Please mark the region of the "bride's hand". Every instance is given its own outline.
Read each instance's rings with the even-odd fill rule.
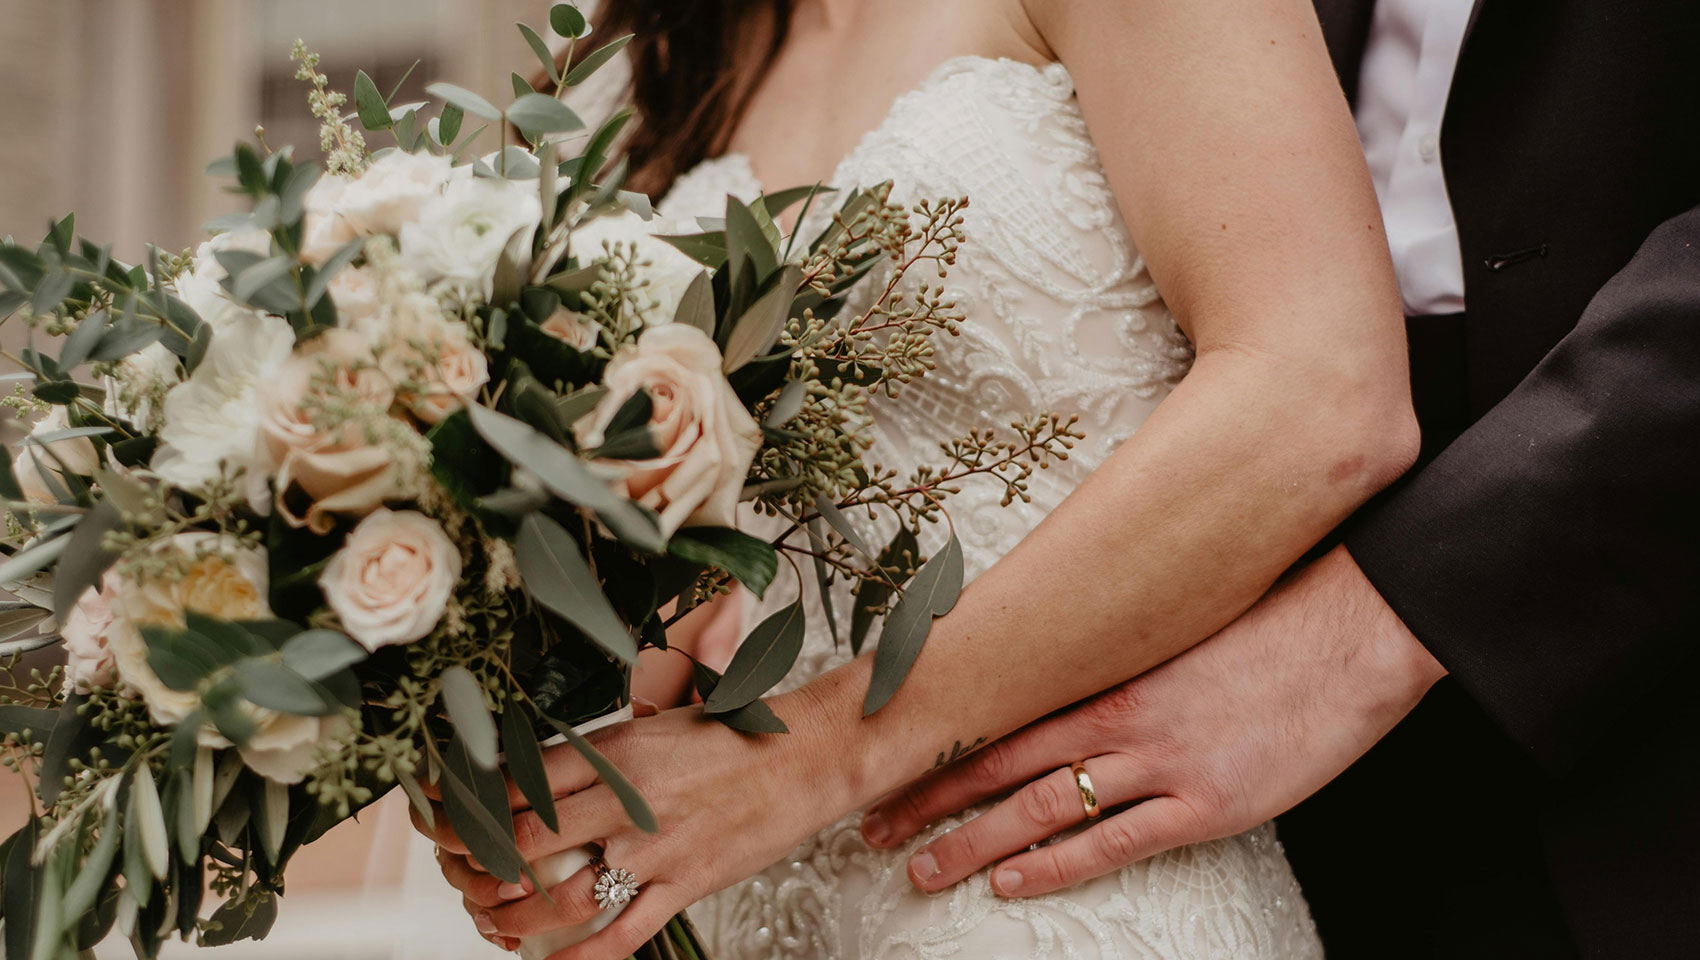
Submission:
[[[806,763],[795,734],[752,737],[703,717],[700,707],[684,707],[598,731],[589,738],[640,790],[660,822],[657,834],[642,833],[627,817],[615,795],[572,747],[564,745],[544,751],[561,830],[553,834],[513,788],[516,840],[527,862],[589,843],[601,846],[607,865],[631,871],[641,885],[638,895],[607,928],[579,944],[557,953],[551,960],[616,960],[627,957],[686,906],[771,864],[813,832],[841,814],[825,778]],[[585,922],[599,911],[593,892],[595,872],[588,866],[541,896],[522,885],[505,884],[479,869],[439,808],[435,830],[424,830],[416,813],[414,822],[444,850],[444,875],[462,893],[480,931],[492,939],[530,936]]]

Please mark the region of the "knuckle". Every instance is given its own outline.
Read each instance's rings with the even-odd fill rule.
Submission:
[[[1047,827],[1061,823],[1064,818],[1063,800],[1053,782],[1046,780],[1041,780],[1018,792],[1015,796],[1018,811],[1023,818],[1037,825]]]
[[[985,747],[971,760],[969,774],[978,785],[985,787],[1001,787],[1016,779],[1019,768],[1015,749],[1008,741],[1000,740]]]
[[[1107,864],[1126,865],[1142,859],[1144,851],[1143,837],[1134,830],[1121,823],[1111,820],[1090,833],[1092,850],[1096,857]]]

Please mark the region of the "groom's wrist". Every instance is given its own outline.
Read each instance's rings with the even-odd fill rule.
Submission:
[[[1401,717],[1448,672],[1408,628],[1357,565],[1345,546],[1338,546],[1316,562],[1311,572],[1326,579],[1339,615],[1350,619],[1342,632],[1357,649],[1351,660],[1361,689],[1371,694],[1371,708],[1393,710]]]

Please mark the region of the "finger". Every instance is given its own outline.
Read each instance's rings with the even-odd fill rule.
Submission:
[[[415,829],[441,848],[455,854],[466,855],[470,852],[458,836],[449,820],[445,808],[437,803],[431,803],[432,823],[427,825],[416,808],[409,804],[409,815]]]
[[[1072,770],[1065,767],[1029,784],[975,819],[944,834],[912,855],[908,865],[909,880],[922,890],[933,891],[948,887],[998,860],[1048,838],[1087,819],[1083,799]],[[1103,808],[1137,799],[1138,774],[1130,760],[1119,756],[1101,756],[1084,762]]]
[[[466,857],[439,850],[437,858],[445,879],[471,903],[481,907],[493,907],[529,895],[532,891],[529,879],[522,877],[520,883],[507,883],[473,866]]]
[[[688,905],[692,897],[676,884],[660,883],[641,892],[609,926],[581,943],[566,948],[550,956],[547,960],[623,960],[634,955],[645,943],[664,927],[674,915]]]
[[[463,906],[467,909],[468,913],[473,915],[475,924],[479,927],[479,935],[500,949],[510,952],[517,950],[519,943],[518,939],[505,937],[483,929],[487,924],[479,920],[479,915],[482,911],[470,900],[463,898]]]
[[[1170,795],[1148,800],[1073,837],[1005,860],[993,872],[991,882],[994,892],[1004,897],[1027,897],[1046,893],[1106,874],[1178,846],[1213,839],[1213,835],[1187,803]]]
[[[510,937],[532,936],[563,927],[577,926],[588,921],[603,909],[596,901],[594,889],[598,873],[592,866],[586,866],[548,890],[549,896],[534,895],[489,909],[487,913],[495,931]],[[642,889],[657,873],[656,865],[645,854],[648,844],[628,845],[616,839],[609,842],[603,858],[612,867],[626,869],[634,875]]]
[[[938,819],[1005,792],[1075,760],[1079,755],[1079,738],[1073,736],[1063,717],[1024,729],[958,761],[927,774],[873,805],[864,817],[861,830],[865,841],[875,848],[891,847],[904,841]]]
[[[557,800],[555,806],[558,832],[549,828],[534,810],[526,810],[513,816],[517,847],[525,860],[535,861],[545,856],[576,847],[581,847],[596,840],[619,832],[630,824],[613,790],[602,783]]]
[[[634,719],[658,715],[661,711],[660,707],[654,702],[641,696],[633,694],[632,703],[634,714]]]

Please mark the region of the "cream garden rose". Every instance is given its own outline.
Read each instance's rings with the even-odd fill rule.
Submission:
[[[539,326],[542,332],[580,351],[587,351],[595,346],[599,338],[599,327],[592,319],[580,313],[560,307]]]
[[[367,516],[349,535],[343,547],[330,559],[318,582],[347,634],[367,649],[414,642],[430,634],[442,616],[463,568],[460,552],[436,521],[417,512],[380,509]]]
[[[106,638],[115,621],[114,606],[120,587],[120,581],[115,571],[107,570],[99,585],[87,588],[67,616],[61,631],[66,655],[65,674],[75,690],[85,693],[96,687],[109,686],[116,678],[116,666]]]
[[[265,464],[275,473],[277,510],[291,523],[323,534],[331,528],[333,514],[364,514],[401,492],[393,453],[384,443],[386,431],[406,428],[386,416],[395,394],[390,380],[380,368],[365,338],[350,329],[327,330],[301,346],[259,391],[259,440]],[[299,516],[290,507],[291,488],[297,488],[312,501]]]
[[[376,159],[359,178],[345,184],[325,209],[341,218],[354,233],[362,235],[399,234],[404,226],[417,220],[427,206],[439,196],[452,177],[452,159],[426,153],[412,154],[395,149]]]
[[[648,264],[640,271],[650,303],[642,312],[645,322],[653,325],[672,321],[688,286],[708,269],[657,235],[682,231],[669,221],[659,218],[646,221],[633,212],[625,211],[595,218],[577,227],[571,235],[571,252],[581,265],[602,260],[608,256],[612,244],[620,244],[635,250],[636,258]]]
[[[597,406],[576,428],[582,445],[590,448],[602,444],[608,424],[622,405],[639,390],[647,391],[653,405],[650,426],[660,455],[654,459],[620,462],[624,474],[617,484],[627,497],[658,511],[665,536],[684,525],[733,525],[738,499],[761,440],[759,428],[721,371],[722,357],[712,339],[692,325],[666,324],[647,329],[635,344],[609,361],[604,380],[607,392]]]
[[[351,181],[344,177],[328,175],[320,178],[307,193],[303,201],[304,210],[301,255],[304,260],[315,265],[321,265],[344,246],[360,235],[351,221],[341,211],[342,202]]]
[[[271,617],[267,600],[268,578],[265,552],[212,532],[176,534],[155,547],[156,559],[175,565],[169,572],[119,578],[104,637],[120,680],[130,692],[140,697],[155,722],[170,727],[186,721],[200,706],[199,691],[171,689],[151,668],[141,627],[181,628],[187,611],[233,622]],[[241,709],[256,730],[240,750],[244,763],[261,775],[282,783],[298,783],[313,766],[315,748],[341,720],[285,714],[243,702]],[[228,748],[231,743],[209,725],[196,732],[201,746]]]

